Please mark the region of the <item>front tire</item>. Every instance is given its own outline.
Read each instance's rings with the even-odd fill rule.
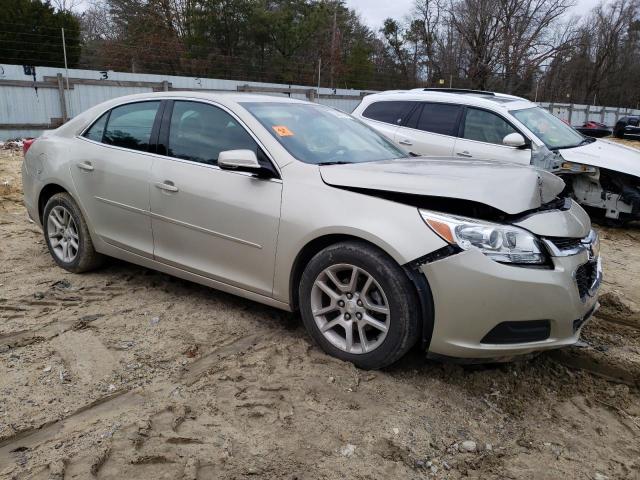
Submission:
[[[304,269],[299,288],[300,310],[306,330],[325,352],[340,359],[351,362],[362,369],[379,369],[395,363],[417,342],[419,334],[419,305],[415,288],[401,267],[385,253],[363,242],[350,241],[329,246],[314,256]]]
[[[80,273],[95,269],[103,263],[103,256],[95,251],[86,223],[77,204],[68,193],[59,193],[52,196],[46,204],[43,215],[43,228],[45,239],[50,253],[56,263],[64,269],[74,273]]]

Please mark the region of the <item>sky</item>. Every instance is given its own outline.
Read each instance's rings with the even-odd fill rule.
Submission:
[[[375,31],[382,27],[383,20],[390,17],[400,19],[410,12],[414,4],[414,0],[346,0],[347,5],[358,12],[363,22]],[[572,10],[572,14],[577,15],[582,15],[598,4],[600,0],[577,0],[577,4]]]

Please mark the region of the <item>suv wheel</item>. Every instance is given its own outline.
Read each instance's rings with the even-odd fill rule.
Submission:
[[[314,340],[328,353],[343,360],[350,361],[360,368],[371,369],[383,368],[397,361],[417,342],[419,331],[419,310],[415,289],[403,270],[386,254],[362,242],[344,242],[327,247],[313,257],[304,270],[299,288],[300,308],[305,327]]]
[[[104,257],[95,251],[86,223],[83,218],[79,208],[71,196],[67,193],[59,193],[52,196],[45,206],[43,218],[43,227],[46,243],[53,258],[59,266],[73,273],[79,273],[94,269],[102,263]]]

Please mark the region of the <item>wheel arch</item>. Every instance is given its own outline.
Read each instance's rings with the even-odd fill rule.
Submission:
[[[364,243],[388,255],[392,260],[396,261],[389,252],[369,240],[355,235],[339,233],[321,235],[313,239],[303,246],[294,261],[291,272],[289,284],[290,303],[292,311],[299,311],[299,299],[298,288],[304,269],[308,263],[315,255],[328,246],[347,241],[356,241]],[[415,293],[419,306],[421,319],[419,336],[423,350],[429,347],[433,330],[434,314],[434,302],[428,280],[419,269],[419,265],[410,262],[404,265],[399,265],[406,275],[410,282],[414,287]]]
[[[64,193],[71,194],[67,189],[60,185],[56,183],[49,183],[41,189],[39,194],[37,204],[38,216],[42,226],[43,222],[43,216],[45,207],[50,198],[54,195],[60,193]]]

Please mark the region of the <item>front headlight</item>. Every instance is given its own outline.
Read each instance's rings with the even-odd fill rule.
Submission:
[[[495,261],[504,263],[525,264],[541,264],[546,262],[545,256],[536,237],[526,230],[512,226],[492,223],[470,218],[444,214],[420,209],[420,213],[425,222],[433,231],[450,244],[457,245],[464,250],[477,249]]]

